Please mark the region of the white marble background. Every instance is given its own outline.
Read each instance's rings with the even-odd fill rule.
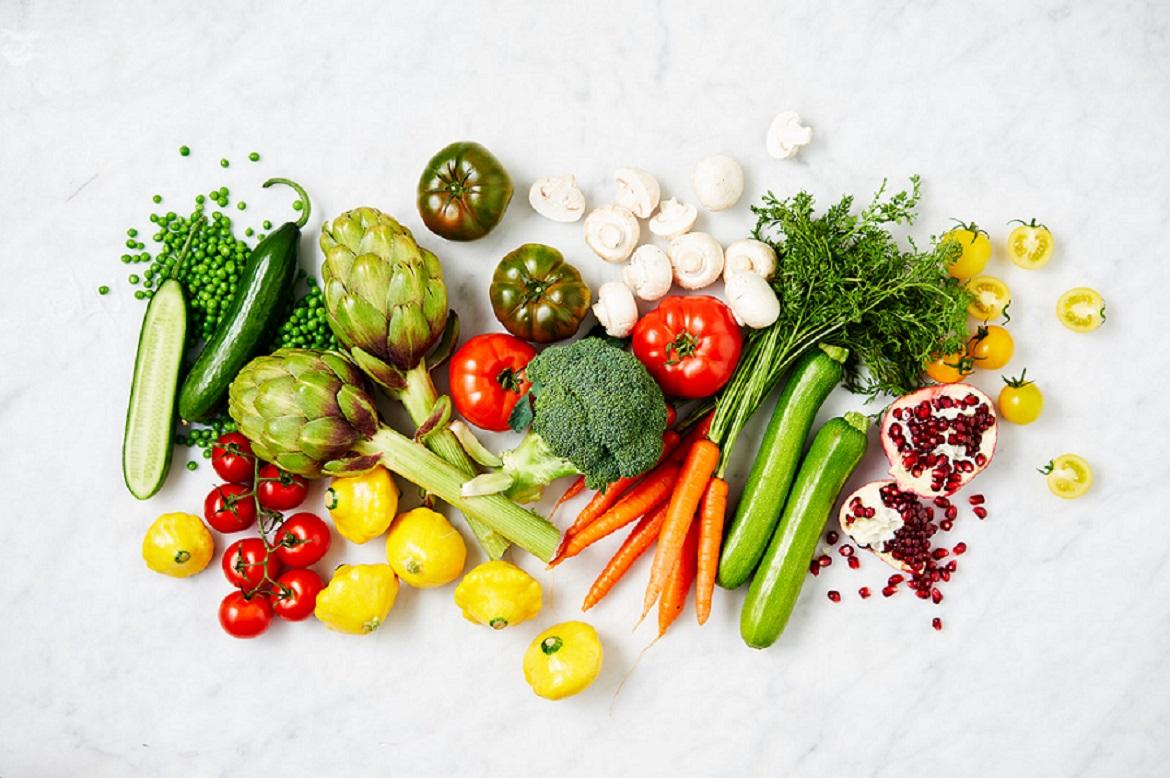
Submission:
[[[1165,774],[1170,753],[1170,637],[1165,425],[1166,220],[1170,207],[1170,6],[1162,2],[1073,2],[471,3],[157,3],[3,0],[0,9],[0,458],[5,496],[0,606],[0,775],[350,775],[375,774],[1112,776]],[[141,534],[157,512],[198,509],[213,473],[179,470],[155,500],[140,505],[123,490],[118,459],[127,384],[142,306],[131,298],[118,257],[125,226],[144,223],[156,191],[174,208],[221,182],[249,201],[248,219],[283,216],[288,195],[258,191],[262,176],[289,175],[305,183],[315,200],[303,261],[315,266],[318,218],[366,203],[399,215],[441,256],[468,332],[492,325],[485,280],[501,253],[529,239],[560,245],[595,283],[618,273],[586,253],[578,230],[536,218],[520,193],[500,230],[478,243],[451,246],[421,229],[411,192],[424,160],[445,142],[479,139],[503,158],[522,190],[537,176],[573,170],[598,203],[613,167],[636,163],[657,173],[668,191],[687,197],[690,165],[721,149],[744,162],[750,192],[870,193],[883,177],[924,176],[923,235],[960,216],[988,225],[999,243],[1010,218],[1040,216],[1061,242],[1048,269],[1029,275],[996,256],[990,268],[1013,286],[1017,359],[1048,393],[1046,416],[1031,428],[1006,430],[997,462],[981,482],[993,516],[959,529],[972,548],[939,610],[945,631],[928,628],[935,611],[908,596],[859,602],[854,589],[885,577],[874,563],[854,575],[838,563],[808,586],[783,641],[763,654],[743,648],[737,629],[739,595],[718,591],[712,621],[699,630],[690,609],[614,696],[650,633],[630,633],[647,565],[591,616],[606,641],[606,669],[589,694],[555,705],[531,696],[520,675],[520,654],[537,629],[570,616],[611,546],[544,575],[548,606],[538,621],[498,635],[463,622],[450,591],[403,591],[388,625],[370,638],[345,638],[315,624],[278,624],[260,641],[231,641],[219,631],[214,611],[227,586],[215,570],[185,582],[149,574],[138,557]],[[1090,337],[1065,332],[1051,314],[1058,293],[1081,283],[1099,287],[1109,301],[1110,322]],[[1064,450],[1088,456],[1099,478],[1090,496],[1071,504],[1051,498],[1034,468]],[[766,157],[762,135],[774,112],[796,108],[816,127],[815,141],[796,162]],[[703,224],[725,242],[743,236],[752,221],[744,204]],[[334,552],[328,561],[380,559],[380,543]],[[842,391],[825,414],[858,405]],[[847,593],[836,607],[824,598],[829,587]],[[253,148],[264,154],[261,166],[242,161]]]

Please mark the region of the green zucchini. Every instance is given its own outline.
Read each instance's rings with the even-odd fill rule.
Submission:
[[[756,568],[774,532],[816,414],[829,394],[841,380],[847,349],[823,344],[804,355],[791,370],[772,415],[723,543],[717,577],[718,585],[733,590],[746,582]]]
[[[246,363],[268,344],[292,294],[297,268],[297,252],[301,228],[307,221],[310,209],[307,195],[299,185],[285,179],[272,179],[264,183],[265,188],[274,183],[287,184],[296,190],[304,204],[299,221],[285,223],[270,234],[254,248],[242,273],[223,322],[203,348],[183,383],[179,396],[179,416],[186,421],[196,421],[205,418],[220,405],[231,382]]]
[[[144,315],[138,346],[126,419],[122,452],[122,466],[125,483],[134,497],[144,500],[154,495],[162,486],[168,473],[173,449],[174,415],[176,395],[187,333],[187,309],[183,289],[179,281],[169,278],[160,285],[151,298]]]
[[[745,643],[752,648],[766,648],[774,643],[785,627],[799,594],[825,524],[844,485],[863,457],[867,443],[867,417],[851,411],[844,416],[831,419],[817,432],[801,465],[784,508],[783,516],[748,590],[741,614],[740,631]]]

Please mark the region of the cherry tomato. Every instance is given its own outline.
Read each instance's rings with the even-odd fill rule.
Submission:
[[[1054,247],[1053,237],[1048,228],[1032,219],[1029,223],[1016,219],[1019,225],[1012,230],[1008,237],[1007,246],[1008,255],[1012,262],[1023,269],[1036,269],[1046,264],[1051,257]]]
[[[969,281],[965,286],[974,298],[967,308],[968,314],[974,318],[986,322],[1004,315],[1010,303],[1011,297],[1010,288],[1001,280],[991,276],[977,276]]]
[[[221,561],[221,566],[228,581],[246,592],[253,592],[266,578],[275,580],[280,573],[281,563],[276,553],[270,554],[264,542],[259,538],[248,538],[231,544],[225,552]]]
[[[1001,417],[1012,423],[1022,425],[1030,424],[1041,415],[1044,403],[1043,394],[1033,381],[1026,380],[1026,370],[1017,378],[1004,378],[1006,385],[1000,392],[998,399],[998,405]]]
[[[230,593],[221,602],[218,613],[220,623],[225,632],[234,637],[244,639],[253,638],[265,632],[271,623],[273,616],[273,608],[268,596],[260,593],[250,597],[238,590]]]
[[[234,432],[221,435],[213,446],[211,459],[213,467],[219,476],[228,482],[252,484],[255,473],[255,460],[249,440],[242,433]]]
[[[292,510],[304,502],[307,492],[307,483],[301,476],[288,473],[281,470],[274,465],[268,464],[260,469],[257,487],[257,495],[260,505],[266,509],[278,511]]]
[[[204,517],[213,528],[222,533],[232,533],[241,531],[253,525],[256,519],[256,507],[251,488],[242,484],[229,483],[215,487],[206,497],[204,503]]]
[[[939,356],[925,367],[926,374],[938,383],[947,384],[959,382],[972,373],[972,361],[970,357],[961,353],[957,353]]]
[[[985,369],[1000,369],[1009,363],[1014,352],[1014,341],[1007,329],[997,325],[979,326],[969,345],[969,355],[973,361],[974,366]]]
[[[657,308],[639,319],[632,333],[632,351],[668,395],[689,398],[700,398],[710,396],[722,388],[732,375],[742,350],[742,335],[730,309],[716,298],[708,296],[672,296],[664,299]]]
[[[289,621],[301,621],[313,614],[318,593],[324,588],[324,582],[315,571],[304,569],[295,569],[286,572],[280,576],[272,587],[271,598],[272,608],[278,616]]]
[[[508,419],[514,407],[530,385],[523,375],[524,368],[536,355],[535,349],[525,341],[511,335],[502,333],[476,335],[458,349],[451,358],[449,372],[452,399],[458,412],[470,423],[480,428],[495,431],[509,430]]]
[[[1058,318],[1065,327],[1075,332],[1089,332],[1099,328],[1105,320],[1105,303],[1100,293],[1090,287],[1078,287],[1066,291],[1058,300],[1056,308]]]
[[[977,275],[984,269],[990,257],[991,246],[987,233],[975,224],[960,223],[959,227],[949,231],[942,238],[942,242],[955,241],[961,248],[961,252],[947,267],[948,273],[955,278],[964,279]]]
[[[322,519],[311,513],[304,512],[293,515],[284,521],[274,538],[275,552],[281,562],[291,567],[306,567],[319,561],[327,552],[331,543],[331,536],[329,527]]]
[[[1075,499],[1086,493],[1093,482],[1093,474],[1089,464],[1084,458],[1072,453],[1059,456],[1048,463],[1041,471],[1045,476],[1048,488],[1055,495],[1064,499]]]

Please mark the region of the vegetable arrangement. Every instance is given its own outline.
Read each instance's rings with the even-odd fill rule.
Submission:
[[[965,222],[921,248],[894,235],[914,222],[920,180],[891,195],[883,187],[861,208],[847,195],[819,213],[809,193],[761,198],[751,236],[723,247],[709,233],[693,230],[700,210],[664,194],[656,178],[638,167],[614,172],[615,200],[589,210],[572,174],[539,179],[528,192],[535,211],[562,224],[584,219],[585,244],[604,262],[623,265],[619,277],[593,289],[555,247],[526,242],[500,259],[485,297],[506,333],[477,333],[460,345],[459,318],[450,306],[442,262],[398,219],[369,206],[348,210],[320,226],[321,286],[299,268],[296,244],[312,213],[305,190],[285,178],[268,179],[295,189],[297,217],[246,244],[220,210],[207,217],[202,194],[191,217],[154,214],[162,254],[124,254],[124,262],[150,262],[139,298],[147,299],[127,414],[122,466],[128,488],[140,500],[156,495],[166,479],[178,422],[181,441],[200,445],[223,481],[206,495],[202,516],[164,512],[147,531],[141,551],[150,570],[186,578],[211,565],[219,535],[250,534],[226,544],[219,565],[232,590],[219,605],[219,623],[232,637],[256,638],[274,622],[315,618],[337,632],[370,635],[388,619],[402,583],[419,590],[447,587],[466,620],[502,631],[541,618],[544,592],[535,576],[502,557],[511,545],[556,568],[625,529],[627,533],[583,597],[582,610],[596,608],[645,555],[651,556],[641,618],[657,607],[658,639],[678,621],[693,590],[697,623],[709,621],[717,589],[747,586],[740,616],[741,637],[753,649],[773,645],[788,624],[807,579],[832,563],[831,550],[859,570],[862,550],[895,569],[880,592],[889,598],[905,587],[936,605],[967,544],[938,545],[935,537],[953,530],[959,512],[954,496],[991,463],[1002,422],[1030,425],[1043,413],[1043,392],[1024,372],[1005,379],[996,403],[967,380],[979,370],[1002,370],[1015,356],[1008,284],[985,272],[993,255],[991,235]],[[475,241],[500,226],[512,198],[513,182],[501,161],[480,144],[458,141],[428,161],[416,187],[419,216],[430,231],[446,240]],[[537,696],[559,699],[585,690],[602,670],[602,642],[593,626],[572,620],[540,631],[522,655],[522,673]],[[870,419],[853,410],[813,428],[822,406],[839,385],[864,398],[891,396],[877,429],[891,478],[841,493],[866,454]],[[695,196],[706,215],[732,208],[743,195],[744,172],[732,157],[717,153],[698,162],[691,177]],[[1054,235],[1034,219],[1016,224],[1005,241],[1007,258],[1026,271],[1044,266],[1054,256]],[[760,408],[777,389],[779,396],[741,491],[728,482],[730,454]],[[1058,320],[1074,332],[1092,331],[1105,320],[1104,300],[1087,286],[1067,291],[1057,303]],[[1077,498],[1092,484],[1092,469],[1082,457],[1066,453],[1040,468],[1055,496]],[[588,489],[594,492],[564,531],[528,508],[555,479],[572,477],[553,512]],[[783,112],[767,131],[767,150],[777,159],[789,158],[813,138],[796,113]],[[340,564],[328,577],[313,568],[342,546],[384,538],[386,564]],[[440,500],[462,513],[488,560],[464,573],[470,553],[462,535],[437,508]],[[370,387],[401,403],[414,424],[406,435],[383,422]],[[495,453],[468,427],[524,433],[515,447]],[[312,479],[331,477],[323,502],[330,522],[305,509]],[[424,504],[403,511],[396,476],[420,487]],[[451,398],[439,394],[430,372],[449,359]],[[672,286],[702,290],[722,279],[724,295],[670,294]],[[979,520],[989,515],[983,494],[967,500]],[[592,310],[600,327],[573,341]],[[641,219],[663,244],[641,244]],[[229,191],[212,190],[210,202],[226,209]],[[127,249],[144,249],[131,229]]]

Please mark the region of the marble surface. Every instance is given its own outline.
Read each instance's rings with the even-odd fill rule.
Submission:
[[[443,774],[822,775],[1100,776],[1165,774],[1170,756],[1169,572],[1164,408],[1156,382],[1166,379],[1165,227],[1170,171],[1170,6],[1161,2],[835,2],[623,4],[150,3],[6,0],[0,7],[0,468],[5,475],[4,572],[0,579],[0,775],[223,775],[276,770],[283,775]],[[538,620],[500,635],[465,624],[445,590],[403,593],[386,627],[362,640],[331,633],[318,624],[279,624],[259,641],[233,641],[219,632],[214,611],[227,586],[215,569],[186,582],[149,574],[138,555],[142,531],[163,510],[197,510],[214,474],[179,470],[155,499],[139,504],[124,491],[118,465],[126,389],[142,307],[131,295],[118,256],[126,225],[145,226],[155,191],[173,208],[224,182],[251,204],[241,223],[284,215],[288,195],[258,189],[265,175],[298,178],[315,198],[302,258],[315,266],[319,217],[365,203],[401,216],[442,259],[467,332],[494,326],[484,287],[498,256],[525,240],[558,244],[595,284],[619,274],[586,252],[578,226],[555,225],[533,214],[520,193],[501,228],[479,243],[452,245],[426,233],[413,207],[413,186],[424,160],[444,143],[467,137],[489,145],[524,190],[536,176],[574,171],[594,204],[607,199],[612,169],[634,163],[655,172],[668,192],[689,198],[689,168],[706,153],[728,151],[745,165],[749,196],[734,210],[701,220],[723,242],[743,236],[752,222],[747,206],[761,191],[869,194],[884,177],[924,176],[921,236],[960,216],[986,225],[1000,246],[1010,218],[1041,217],[1061,244],[1049,267],[1031,275],[1008,265],[999,247],[990,269],[1012,285],[1018,368],[1042,381],[1049,407],[1032,428],[1004,430],[999,457],[978,485],[992,507],[989,520],[959,525],[971,550],[938,610],[906,596],[860,601],[854,591],[887,575],[874,561],[853,574],[839,563],[808,583],[786,635],[768,652],[745,649],[737,633],[739,593],[717,592],[713,619],[700,630],[689,607],[676,627],[635,666],[651,630],[631,631],[647,565],[591,616],[606,644],[605,670],[589,694],[555,705],[532,697],[520,675],[521,652],[538,629],[570,616],[610,546],[548,574],[521,558],[545,585],[547,607]],[[1051,497],[1034,468],[1065,450],[1086,455],[1099,477],[1089,497],[1068,504]],[[1086,283],[1104,291],[1110,322],[1089,337],[1064,331],[1051,312],[1060,291]],[[768,159],[762,137],[774,112],[795,108],[816,128],[814,142],[794,161]],[[327,562],[380,560],[377,542],[334,551]],[[732,479],[741,481],[752,440],[742,443]],[[859,406],[839,391],[824,415]],[[883,469],[873,453],[857,480]],[[824,595],[835,587],[846,594],[836,607]]]

